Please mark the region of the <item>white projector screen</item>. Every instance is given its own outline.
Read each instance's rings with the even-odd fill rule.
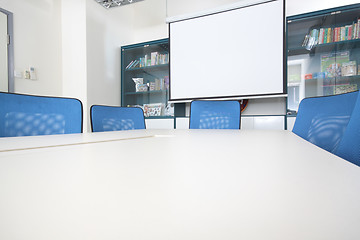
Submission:
[[[169,22],[170,48],[170,101],[187,101],[195,99],[228,98],[244,98],[252,96],[265,96],[282,94],[286,93],[284,78],[284,5],[283,0],[277,0],[246,6],[193,18]]]

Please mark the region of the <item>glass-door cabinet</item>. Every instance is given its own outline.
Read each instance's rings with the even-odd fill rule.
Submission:
[[[141,107],[144,111],[145,117],[150,118],[164,118],[174,116],[174,104],[168,102],[169,96],[169,46],[168,39],[162,39],[160,40],[130,45],[121,47],[121,80],[121,106],[132,106]]]
[[[305,97],[322,96],[338,94],[359,90],[360,84],[360,4],[355,4],[346,6],[293,16],[287,17],[287,73],[288,95],[287,111],[288,115],[296,115],[300,101]]]

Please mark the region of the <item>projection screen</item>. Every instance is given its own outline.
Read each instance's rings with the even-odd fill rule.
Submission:
[[[286,93],[284,73],[284,4],[283,0],[274,0],[236,8],[207,15],[173,21],[169,20],[170,54],[170,101],[187,101],[195,99],[230,98],[244,98],[252,96],[265,96],[282,94]]]

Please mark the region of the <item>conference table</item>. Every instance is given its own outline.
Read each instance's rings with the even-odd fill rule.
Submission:
[[[138,240],[232,240],[317,240],[324,239],[360,240],[360,168],[311,144],[289,131],[265,130],[153,130],[149,129],[112,132],[6,138],[0,138],[0,239],[49,240],[101,240],[105,239]]]

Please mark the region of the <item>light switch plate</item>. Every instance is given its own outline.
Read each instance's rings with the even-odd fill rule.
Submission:
[[[23,73],[24,72],[15,70],[14,73],[14,77],[17,78],[23,78]]]
[[[29,67],[30,77],[31,80],[36,80],[37,79],[36,72],[35,68],[33,67]]]

